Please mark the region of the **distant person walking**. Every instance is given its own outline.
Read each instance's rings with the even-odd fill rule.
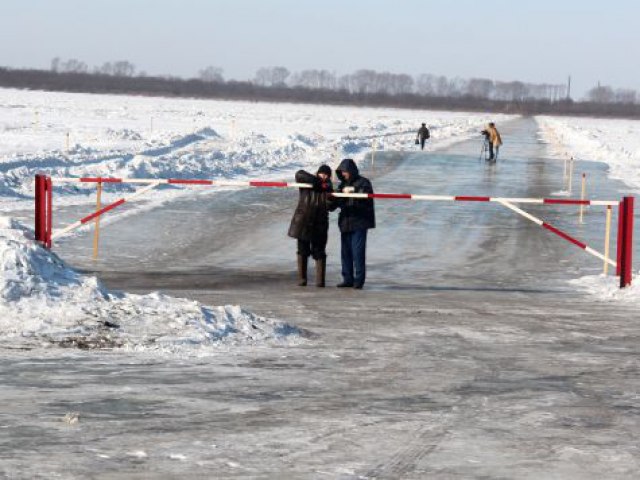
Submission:
[[[341,255],[343,280],[337,287],[352,287],[356,289],[362,289],[365,282],[366,272],[366,245],[368,229],[375,228],[375,212],[373,199],[335,198],[330,209],[341,208],[338,221],[341,234]],[[356,163],[350,158],[343,160],[335,171],[340,181],[337,191],[345,193],[373,193],[372,185],[368,179],[360,175]]]
[[[326,247],[328,238],[329,220],[329,209],[331,202],[330,194],[333,190],[331,179],[332,172],[330,167],[322,164],[315,175],[300,169],[295,176],[296,183],[307,183],[314,186],[310,188],[300,188],[298,204],[293,216],[288,233],[289,236],[297,239],[297,269],[299,286],[307,286],[308,259],[310,255],[315,259],[316,275],[316,287],[325,287],[326,265]]]
[[[488,161],[496,161],[498,156],[498,152],[500,147],[503,143],[500,134],[497,129],[495,123],[491,122],[487,125],[486,129],[481,132],[485,137],[488,143],[489,151],[489,156]],[[495,156],[494,153],[494,148],[495,150]]]
[[[419,129],[417,133],[416,144],[420,143],[421,147],[421,150],[424,150],[426,140],[430,138],[430,132],[426,125],[426,123],[422,123],[422,125]]]

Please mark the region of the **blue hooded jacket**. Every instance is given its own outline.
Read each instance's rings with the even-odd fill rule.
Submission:
[[[332,209],[337,207],[341,209],[339,216],[339,228],[342,233],[348,233],[358,230],[375,228],[375,214],[374,199],[337,198]],[[338,192],[344,192],[345,187],[353,187],[353,193],[374,193],[371,183],[367,178],[360,176],[358,168],[355,162],[352,159],[348,158],[342,161],[336,170],[340,183],[337,189]],[[341,172],[349,172],[351,178],[347,181]]]

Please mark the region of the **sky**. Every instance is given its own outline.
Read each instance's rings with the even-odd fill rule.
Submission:
[[[126,59],[148,74],[196,77],[200,70],[210,65],[222,67],[226,79],[250,80],[260,66],[286,66],[291,72],[314,68],[345,74],[363,68],[415,75],[425,73],[466,78],[478,77],[504,81],[517,80],[538,83],[564,83],[572,75],[572,96],[578,99],[599,82],[614,87],[640,89],[640,27],[640,3],[636,0],[540,0],[524,2],[513,0],[135,0],[0,0],[0,65],[11,67],[49,68],[53,57],[81,59],[91,67],[110,61]]]

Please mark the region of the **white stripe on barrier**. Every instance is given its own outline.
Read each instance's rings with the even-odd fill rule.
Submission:
[[[544,199],[540,198],[539,199],[533,198],[508,198],[494,197],[490,197],[492,202],[502,203],[503,201],[511,203],[519,203],[540,204],[544,204]]]
[[[530,214],[510,203],[506,199],[502,199],[497,202],[517,213],[525,217],[542,227],[543,221]]]
[[[412,195],[411,199],[413,200],[442,201],[455,201],[455,196],[451,196],[431,195]]]
[[[341,193],[335,192],[337,193],[332,193],[332,196],[334,196],[338,198],[358,198],[365,199],[369,198],[370,194],[366,193]]]
[[[586,251],[606,262],[614,267],[616,267],[617,263],[609,258],[590,247],[588,245],[585,249],[585,251]]]

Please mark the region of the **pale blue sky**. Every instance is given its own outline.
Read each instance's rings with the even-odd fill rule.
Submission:
[[[579,96],[598,81],[615,86],[640,89],[640,3],[636,0],[539,0],[524,2],[516,0],[296,0],[0,0],[0,66],[48,68],[53,57],[76,58],[94,66],[113,60],[127,59],[149,74],[168,74],[191,77],[208,64],[223,67],[226,78],[247,79],[261,66],[283,65],[293,71],[311,68],[324,68],[342,74],[365,68],[415,75],[421,73],[537,82],[562,83],[572,73],[575,96]]]

